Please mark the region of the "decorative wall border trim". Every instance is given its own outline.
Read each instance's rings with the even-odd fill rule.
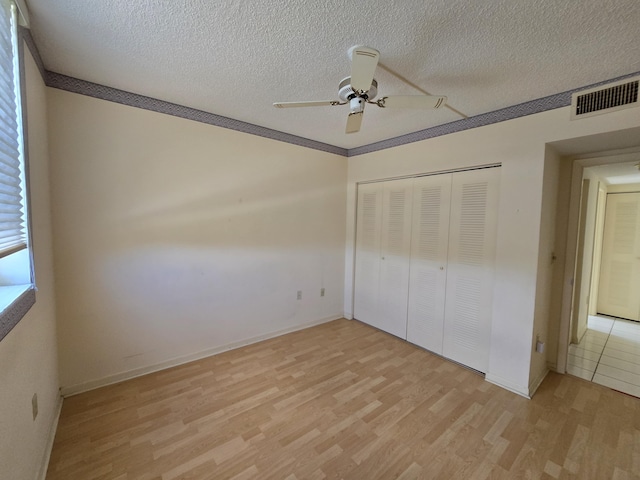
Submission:
[[[639,75],[640,71],[604,81],[523,103],[509,107],[430,128],[363,146],[354,148],[348,150],[348,157],[360,155],[449,134],[505,121],[542,112],[567,106],[571,104],[571,95],[575,92],[581,91]]]
[[[8,307],[4,310],[0,316],[0,340],[2,340],[24,316],[35,303],[36,298],[35,293],[35,288],[30,287],[23,293]]]
[[[45,80],[47,86],[113,102],[178,117],[254,135],[327,152],[347,157],[347,150],[342,148],[271,129],[245,122],[153,98],[97,84],[52,72],[47,70]]]
[[[31,31],[27,28],[19,25],[18,30],[18,38],[23,40],[30,52],[39,70],[44,82],[46,75],[46,70],[38,49],[32,36]]]
[[[47,86],[130,106],[144,109],[221,127],[339,155],[349,157],[360,155],[484,126],[571,105],[571,95],[576,92],[640,75],[640,71],[633,73],[501,109],[374,143],[349,149],[339,147],[222,116],[97,84],[46,70],[30,31],[21,26],[19,32],[32,54]]]

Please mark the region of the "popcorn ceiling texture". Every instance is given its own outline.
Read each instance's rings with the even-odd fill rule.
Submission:
[[[275,0],[268,2],[186,0],[167,2],[157,0],[88,2],[84,0],[29,0],[33,33],[47,70],[79,79],[271,129],[360,153],[357,148],[460,120],[458,116],[446,109],[434,111],[386,110],[368,105],[360,134],[344,135],[347,106],[277,110],[270,105],[276,101],[337,99],[337,83],[351,71],[347,48],[360,43],[380,49],[382,62],[431,93],[448,95],[450,104],[473,117],[639,71],[640,58],[637,54],[637,32],[640,27],[640,3],[636,0],[584,0],[573,2],[491,0],[473,3],[463,0],[425,2],[414,0],[361,2]],[[419,94],[379,68],[377,75],[380,95]]]

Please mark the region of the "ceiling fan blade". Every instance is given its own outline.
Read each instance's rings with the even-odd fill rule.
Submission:
[[[350,133],[355,133],[359,131],[361,126],[363,115],[363,111],[355,113],[350,113],[348,117],[346,126],[345,133],[349,134]]]
[[[436,109],[445,106],[447,101],[447,96],[415,95],[411,95],[403,96],[395,96],[383,97],[376,102],[377,105],[384,108],[403,108],[426,109]]]
[[[375,71],[379,60],[379,52],[372,48],[364,46],[355,46],[350,49],[349,53],[352,59],[351,80],[351,88],[357,93],[361,94],[369,91],[373,80]]]
[[[277,108],[283,108],[304,107],[329,106],[338,105],[341,103],[337,101],[304,101],[302,102],[279,102],[273,103],[273,106]]]

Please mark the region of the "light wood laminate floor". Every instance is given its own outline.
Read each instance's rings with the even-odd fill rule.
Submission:
[[[484,381],[481,376],[398,339],[356,321],[339,320],[65,399],[47,476],[48,480],[211,479],[442,479],[531,478],[627,479],[640,478],[640,400],[568,375],[550,374],[531,401]]]

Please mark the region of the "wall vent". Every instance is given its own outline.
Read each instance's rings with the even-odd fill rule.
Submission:
[[[639,95],[640,76],[629,79],[575,93],[572,96],[571,120],[574,120],[628,108],[640,106]]]

